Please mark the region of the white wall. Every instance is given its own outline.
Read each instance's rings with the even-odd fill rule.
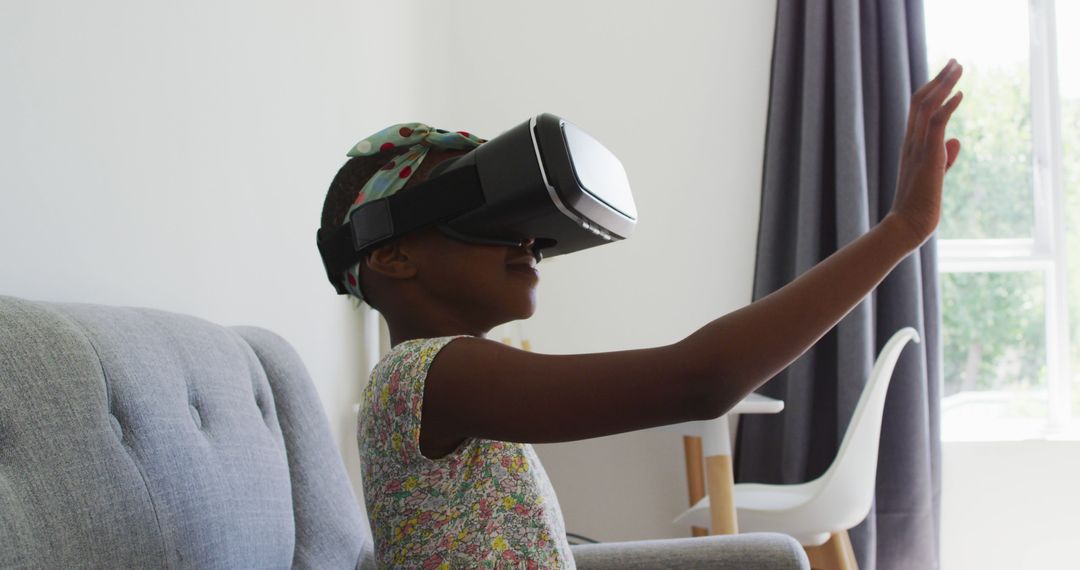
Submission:
[[[259,325],[280,333],[296,347],[312,375],[351,471],[356,473],[353,403],[361,387],[360,324],[345,298],[333,295],[314,244],[325,191],[351,144],[391,121],[416,114],[424,80],[416,71],[425,46],[420,2],[278,1],[185,2],[38,0],[0,3],[0,255],[0,293],[33,299],[143,306],[192,314],[223,324]]]
[[[422,102],[422,115],[434,124],[492,136],[540,112],[551,112],[572,121],[610,147],[625,162],[641,218],[631,240],[542,262],[537,314],[522,324],[536,351],[554,353],[594,352],[655,346],[679,340],[709,321],[751,302],[775,2],[685,1],[676,3],[561,0],[533,3],[489,0],[457,3],[445,9],[441,49],[425,69],[434,80],[454,85],[441,99]],[[569,531],[607,540],[688,536],[687,531],[669,523],[687,504],[681,439],[678,435],[641,432],[574,443],[536,446],[559,496]]]

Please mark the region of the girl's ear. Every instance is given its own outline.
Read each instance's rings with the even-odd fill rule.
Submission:
[[[370,252],[366,259],[366,264],[369,269],[391,279],[406,279],[415,276],[417,272],[417,267],[407,251],[401,247],[400,240],[395,240],[389,243],[379,246]]]

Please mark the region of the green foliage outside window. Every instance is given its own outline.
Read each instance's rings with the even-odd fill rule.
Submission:
[[[1025,391],[1033,388],[1045,388],[1046,378],[1044,292],[1041,272],[980,272],[976,273],[941,273],[945,396],[961,391],[988,390]]]
[[[961,157],[946,178],[938,239],[1032,238],[1034,215],[1031,113],[1027,65],[984,67],[965,63],[965,74],[958,88],[965,93],[963,104],[950,123],[948,136],[962,140]],[[950,273],[941,275],[945,387],[945,396],[961,391],[984,390],[1026,391],[1046,388],[1045,295],[1042,272],[1000,272],[996,273]],[[1080,372],[1080,96],[1061,101],[1067,236],[1071,350],[1073,374]],[[1080,409],[1080,386],[1073,389],[1075,403]],[[946,61],[931,64],[931,69],[939,69]]]
[[[1034,219],[1032,171],[1032,138],[1028,65],[1015,64],[992,67],[969,63],[964,65],[964,74],[956,89],[964,92],[964,101],[950,120],[947,137],[960,139],[962,146],[959,160],[946,176],[943,192],[942,214],[938,234],[939,239],[1031,238]],[[940,62],[933,70],[942,67],[947,62]]]

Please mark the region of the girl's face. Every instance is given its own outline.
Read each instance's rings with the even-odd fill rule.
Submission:
[[[446,236],[433,227],[415,233],[413,250],[417,251],[420,285],[440,304],[460,310],[459,316],[485,330],[503,323],[531,317],[536,308],[536,293],[539,277],[532,251],[533,239],[518,247],[483,245],[463,242]]]

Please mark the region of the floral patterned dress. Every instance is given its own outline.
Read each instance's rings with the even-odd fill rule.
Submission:
[[[420,454],[419,443],[424,386],[429,366],[441,348],[462,335],[403,341],[379,361],[364,392],[358,424],[358,441],[366,505],[380,567],[438,569],[455,568],[574,568],[559,504],[545,472],[531,445],[470,438],[447,456],[434,460]]]

